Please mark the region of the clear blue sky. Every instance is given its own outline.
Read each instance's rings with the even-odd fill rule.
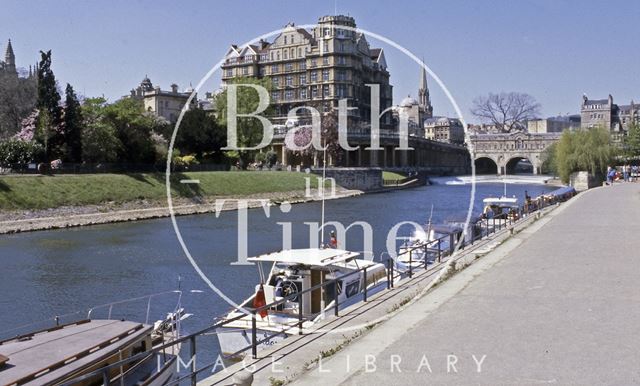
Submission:
[[[112,100],[126,94],[147,74],[156,85],[166,88],[174,81],[184,88],[191,82],[196,83],[225,52],[230,43],[241,43],[283,26],[290,21],[300,24],[314,23],[320,15],[339,13],[354,16],[358,26],[390,38],[424,59],[446,84],[467,115],[474,97],[490,92],[509,91],[528,92],[540,102],[544,116],[578,112],[580,99],[584,92],[592,98],[605,98],[610,92],[617,103],[627,104],[633,98],[640,103],[640,31],[637,24],[640,19],[640,4],[637,0],[619,1],[520,0],[376,1],[335,0],[295,1],[177,1],[126,0],[94,1],[0,0],[0,47],[3,55],[7,39],[11,37],[19,66],[26,67],[37,60],[39,49],[53,50],[54,71],[61,85],[70,82],[79,93],[89,96],[103,95]],[[419,69],[391,48],[386,48],[396,103],[407,94],[416,95]],[[431,80],[435,114],[453,116],[453,109]],[[219,84],[218,76],[210,88]]]

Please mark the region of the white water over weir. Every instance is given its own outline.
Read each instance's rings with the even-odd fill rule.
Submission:
[[[477,183],[496,183],[519,184],[547,184],[549,181],[554,179],[554,177],[550,175],[508,175],[504,176],[492,175],[481,175],[475,177]],[[469,175],[466,176],[429,177],[429,181],[435,185],[462,185],[471,184],[473,176]]]

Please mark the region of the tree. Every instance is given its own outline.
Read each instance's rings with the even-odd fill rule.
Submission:
[[[556,151],[557,145],[558,144],[554,143],[549,146],[542,152],[541,157],[542,163],[541,170],[543,174],[550,174],[556,176],[558,173],[556,154]]]
[[[634,121],[629,127],[627,135],[625,138],[624,143],[627,155],[627,156],[631,157],[635,157],[640,156],[640,123]]]
[[[530,95],[525,93],[511,92],[507,93],[503,92],[498,94],[491,93],[487,96],[478,97],[473,101],[473,105],[471,110],[472,114],[483,121],[490,123],[494,125],[503,132],[510,132],[525,127],[526,121],[537,117],[540,113],[540,104]]]
[[[253,147],[257,145],[261,142],[263,133],[263,127],[261,122],[257,118],[241,117],[237,121],[237,144],[239,148]],[[259,104],[259,94],[253,87],[237,87],[237,114],[249,114],[254,112],[257,108]],[[216,97],[215,103],[218,114],[218,122],[221,127],[227,128],[227,89]],[[237,84],[248,84],[260,86],[269,91],[271,87],[271,81],[267,78],[259,79],[247,77],[233,79],[230,83]],[[238,153],[243,170],[253,158],[253,151],[241,150]],[[267,116],[272,113],[272,105],[260,114]]]
[[[51,67],[51,50],[46,52],[40,51],[41,59],[38,65],[37,74],[38,81],[37,88],[37,107],[40,112],[39,123],[40,141],[44,140],[47,143],[41,142],[45,146],[46,157],[47,161],[60,156],[61,150],[64,140],[63,136],[59,127],[61,114],[60,102],[61,98],[57,88],[57,83]]]
[[[81,114],[83,118],[83,128],[81,137],[82,145],[82,161],[90,163],[109,163],[118,161],[118,155],[122,148],[122,144],[118,138],[115,128],[105,121],[106,100],[103,98],[87,98],[81,108]]]
[[[610,143],[610,136],[609,131],[603,128],[598,127],[589,129],[573,131],[565,131],[556,145],[555,155],[558,172],[563,182],[567,183],[571,173],[579,171],[587,171],[598,178],[602,178],[613,161],[617,152],[616,148]]]
[[[13,135],[21,129],[21,121],[27,117],[32,112],[36,105],[36,83],[34,78],[23,78],[19,77],[15,74],[9,74],[0,71],[0,138],[7,138]]]
[[[121,146],[118,157],[120,161],[132,163],[145,163],[147,164],[156,162],[156,153],[154,144],[151,140],[151,134],[153,131],[160,132],[164,130],[164,123],[159,119],[153,115],[144,111],[143,101],[130,98],[125,98],[105,107],[103,121],[114,129]]]
[[[66,147],[65,152],[65,159],[70,162],[79,163],[82,159],[82,118],[81,114],[80,103],[71,85],[67,84],[65,92],[65,105],[63,113],[63,117],[62,128]]]
[[[199,161],[202,161],[206,155],[219,154],[221,147],[226,146],[226,129],[220,126],[212,114],[202,109],[197,108],[186,111],[176,134],[176,138],[174,144],[174,148],[180,149],[182,154],[195,154]],[[164,137],[169,138],[172,134],[173,126],[168,126]]]

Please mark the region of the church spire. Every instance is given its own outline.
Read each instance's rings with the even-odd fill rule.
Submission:
[[[427,81],[427,76],[423,61],[420,67],[420,78],[418,94],[419,98],[419,105],[424,111],[427,118],[432,117],[433,113],[433,108],[431,104],[429,91]]]
[[[5,68],[9,71],[15,72],[16,70],[15,59],[15,55],[11,44],[11,40],[9,39],[5,54]]]

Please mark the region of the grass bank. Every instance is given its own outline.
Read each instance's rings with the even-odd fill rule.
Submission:
[[[124,202],[143,199],[152,200],[163,200],[166,196],[165,175],[161,173],[136,173],[134,174],[107,174],[32,176],[8,176],[0,177],[0,209],[6,210],[27,209],[43,209],[63,206],[100,204],[106,202]],[[174,195],[182,197],[240,196],[263,193],[295,191],[305,190],[305,174],[292,172],[199,172],[177,173],[172,176],[172,190]],[[199,180],[200,184],[180,184],[183,179]],[[311,178],[312,185],[315,185],[316,178]]]

